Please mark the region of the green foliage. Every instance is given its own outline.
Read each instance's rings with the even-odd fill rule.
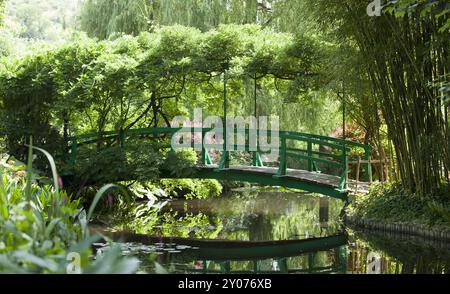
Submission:
[[[21,0],[13,0],[3,1],[0,1],[0,56],[7,56],[14,53],[14,56],[25,55],[34,49],[41,48],[49,43],[56,43],[70,38],[74,34],[75,18],[78,11],[78,0],[43,0],[39,1]]]
[[[123,33],[133,35],[137,35],[141,32],[146,31],[151,27],[151,21],[150,16],[151,10],[151,0],[88,0],[83,3],[80,15],[80,23],[81,29],[87,32],[89,36],[102,39],[106,39],[111,35],[117,33]]]
[[[372,187],[369,194],[357,196],[355,202],[350,209],[350,213],[358,217],[379,221],[423,224],[446,227],[450,226],[450,207],[449,203],[450,198],[449,187],[444,187],[431,195],[426,195],[411,194],[397,182],[390,184],[384,184],[376,185]]]
[[[167,171],[170,172],[171,176],[178,178],[182,178],[184,177],[188,178],[195,174],[196,170],[197,162],[197,154],[191,149],[179,149],[174,151],[170,151],[167,156],[167,158],[162,168]]]
[[[39,186],[35,184],[29,184],[32,178],[31,173],[31,163],[26,170],[20,170],[9,164],[1,164],[0,170],[0,272],[13,273],[65,273],[69,265],[68,257],[70,253],[77,253],[80,257],[80,271],[86,273],[130,273],[135,271],[137,264],[136,259],[123,259],[120,252],[114,247],[93,262],[91,258],[92,254],[91,247],[92,243],[98,240],[100,236],[89,236],[87,225],[86,213],[79,205],[79,201],[70,200],[65,192],[56,193],[56,188],[49,186]],[[54,163],[53,158],[49,157],[50,163]],[[107,264],[107,268],[102,267]]]
[[[136,180],[140,182],[150,181],[159,177],[159,168],[162,164],[163,160],[162,154],[155,150],[151,144],[129,144],[124,148],[117,146],[106,148],[99,151],[90,150],[82,154],[85,160],[78,160],[75,169],[75,173],[80,181],[88,180],[92,183],[104,183],[128,180]]]
[[[165,191],[167,195],[177,197],[183,197],[187,199],[206,199],[212,197],[216,197],[222,194],[222,187],[220,183],[216,180],[204,179],[200,180],[190,179],[165,179],[159,181],[159,186]]]
[[[17,42],[22,42],[26,40],[43,40],[51,42],[58,41],[68,37],[70,32],[69,28],[73,27],[76,13],[77,13],[77,0],[45,0],[39,1],[17,0],[7,0],[6,11],[7,24],[10,29],[17,32]]]
[[[110,182],[135,181],[145,186],[150,188],[152,194],[159,196],[169,196],[192,198],[201,198],[214,197],[220,195],[222,191],[221,185],[216,180],[206,180],[182,179],[194,176],[196,172],[197,160],[197,153],[191,149],[182,149],[175,151],[164,152],[159,150],[157,144],[138,142],[136,143],[127,143],[125,147],[115,146],[105,148],[99,151],[94,149],[82,150],[79,159],[76,163],[74,174],[77,175],[75,182],[81,185],[88,183],[99,185]],[[182,178],[179,180],[162,180],[154,183],[160,176],[161,172],[167,174],[171,177],[178,178]],[[162,190],[164,195],[157,191]]]
[[[261,107],[260,114],[290,112],[283,107],[284,99],[274,99],[278,95],[289,96],[290,101],[304,92],[294,88],[308,89],[316,85],[316,74],[322,70],[316,42],[308,38],[294,39],[291,35],[278,33],[252,25],[240,26],[222,26],[203,35],[197,30],[180,26],[164,27],[152,33],[144,33],[137,37],[126,36],[110,41],[97,42],[91,39],[83,38],[49,49],[39,51],[24,58],[7,61],[0,73],[0,130],[6,135],[8,152],[23,161],[26,151],[21,147],[30,134],[34,136],[36,145],[44,148],[61,159],[67,148],[65,141],[71,134],[78,134],[92,131],[123,130],[139,127],[168,126],[174,116],[188,114],[195,106],[202,106],[205,113],[217,114],[221,107],[220,77],[225,63],[229,63],[230,93],[230,104],[236,105],[232,111],[245,115],[253,112],[252,99],[241,99],[242,95],[247,95],[248,88],[244,82],[258,74],[258,84],[264,89],[260,101],[270,101],[267,106]]]
[[[354,58],[345,57],[358,69],[349,71],[341,70],[340,75],[346,76],[350,71],[352,78],[351,91],[362,98],[354,99],[356,107],[355,114],[370,119],[359,119],[367,132],[367,136],[376,139],[380,156],[384,153],[383,144],[379,130],[383,122],[387,125],[388,137],[392,142],[397,164],[397,176],[405,187],[412,193],[416,192],[425,195],[440,187],[443,178],[449,179],[450,160],[448,135],[449,131],[448,123],[448,111],[441,105],[445,97],[449,59],[447,49],[449,45],[449,30],[445,28],[448,22],[448,1],[405,0],[401,1],[390,1],[380,17],[367,17],[367,3],[363,1],[348,0],[344,6],[340,0],[321,0],[319,1],[304,1],[305,12],[325,36],[353,51]],[[360,86],[358,81],[363,81],[362,93],[355,92],[355,85]],[[340,65],[341,54],[335,54]]]
[[[80,16],[81,29],[86,32],[92,37],[96,37],[102,39],[106,39],[117,34],[125,33],[126,34],[137,35],[141,32],[154,30],[160,26],[178,24],[186,26],[195,27],[203,31],[207,31],[214,28],[219,24],[242,24],[255,23],[256,19],[257,2],[252,0],[149,0],[87,0],[83,4]],[[260,12],[263,13],[268,10],[259,8]]]
[[[449,203],[441,203],[437,201],[431,201],[431,202],[427,204],[427,205],[426,211],[428,216],[429,214],[431,223],[436,224],[444,224],[442,225],[450,224],[450,205],[447,204]]]
[[[134,1],[124,0],[89,0],[84,2],[80,16],[81,24],[81,29],[85,31],[91,36],[104,39],[119,33],[136,34],[143,31],[152,31],[161,26],[178,24],[197,28],[203,32],[216,28],[221,24],[259,24],[277,31],[288,32],[294,32],[305,31],[305,18],[301,17],[304,11],[303,1],[281,0],[264,0],[260,1],[254,0],[138,0]]]
[[[413,14],[418,12],[422,18],[426,18],[431,16],[441,23],[441,27],[439,31],[442,32],[448,31],[450,28],[450,8],[447,1],[443,0],[432,1],[422,0],[400,0],[398,1],[390,1],[386,7],[384,8],[386,13],[392,14],[397,17],[403,17],[408,14]]]
[[[198,214],[188,214],[181,216],[174,212],[162,214],[144,204],[142,204],[129,213],[129,220],[115,225],[115,228],[119,230],[130,230],[138,234],[156,235],[186,238],[211,239],[215,239],[223,228],[222,220],[217,217],[210,217],[202,213]]]

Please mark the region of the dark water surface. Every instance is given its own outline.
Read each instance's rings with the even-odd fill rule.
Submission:
[[[174,231],[165,229],[164,225],[154,234],[161,237],[159,241],[155,241],[151,244],[127,243],[121,245],[127,254],[137,256],[141,262],[141,271],[150,273],[166,270],[171,273],[341,273],[390,273],[394,274],[411,273],[436,273],[441,274],[450,272],[450,244],[427,243],[427,241],[404,236],[384,235],[374,232],[356,232],[344,227],[339,218],[344,204],[340,200],[297,193],[273,191],[240,191],[215,199],[183,201],[173,201],[168,208],[182,220],[177,231],[182,236],[174,236]],[[201,216],[202,222],[189,224],[189,219]],[[162,237],[183,237],[166,239]]]

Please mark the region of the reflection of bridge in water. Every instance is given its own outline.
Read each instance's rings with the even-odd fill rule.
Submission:
[[[166,250],[157,260],[162,264],[176,265],[178,271],[208,273],[345,273],[347,268],[347,246],[348,239],[345,233],[327,237],[280,241],[238,241],[216,240],[206,240],[149,236],[123,232],[119,233],[106,232],[105,235],[117,241],[128,243],[137,243],[146,245],[161,244],[174,245],[185,248],[176,252]],[[321,254],[327,255],[328,264],[318,263],[316,258]],[[294,258],[299,264],[299,259],[303,259],[302,266],[295,265]],[[245,270],[241,264],[245,263]]]
[[[349,165],[348,154],[353,150],[358,150],[364,153],[367,164],[363,166],[365,180],[369,181],[371,170],[370,164],[371,146],[336,138],[303,133],[282,131],[278,133],[278,138],[271,138],[272,134],[263,134],[260,130],[242,129],[235,129],[235,133],[244,135],[245,141],[228,146],[225,141],[218,144],[205,144],[205,137],[211,132],[217,132],[217,129],[197,128],[149,128],[147,129],[133,129],[114,132],[92,133],[70,138],[68,144],[70,148],[67,157],[73,166],[80,160],[89,161],[89,152],[83,152],[91,150],[101,151],[101,146],[111,147],[118,146],[126,150],[127,146],[134,142],[149,143],[158,142],[162,148],[171,149],[173,135],[185,132],[202,139],[201,150],[201,161],[197,168],[197,172],[188,177],[249,182],[269,186],[279,186],[298,189],[346,200],[349,190],[356,190],[366,193],[369,183],[359,183],[359,179],[349,181]],[[257,134],[256,143],[260,137],[267,137],[278,140],[279,144],[276,151],[279,156],[276,166],[265,166],[264,157],[264,152],[257,147],[257,152],[253,149],[251,141],[251,134]],[[248,165],[230,166],[232,149],[252,153],[252,163]],[[220,161],[214,164],[211,158],[211,150],[222,150]],[[173,178],[173,171],[166,171],[161,174],[162,178]],[[288,168],[293,162],[302,163],[302,168]],[[226,133],[225,129],[220,131]],[[360,174],[358,169],[356,174]]]

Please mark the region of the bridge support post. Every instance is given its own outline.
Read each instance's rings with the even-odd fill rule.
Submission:
[[[230,159],[229,152],[225,150],[224,149],[222,156],[219,166],[219,170],[222,169],[226,169],[230,167]]]
[[[253,269],[254,267],[254,273],[259,273],[261,269],[261,261],[259,260],[254,260]]]
[[[288,274],[289,270],[287,260],[287,258],[280,258],[282,259],[277,259],[277,262],[279,267],[280,273],[284,274]]]
[[[365,159],[364,159],[366,162],[365,171],[364,180],[367,182],[371,182],[372,177],[371,175],[372,171],[371,166],[371,150],[367,149],[365,151]]]
[[[260,167],[264,167],[264,164],[261,157],[259,152],[253,152],[253,166]]]
[[[230,261],[227,261],[220,263],[221,273],[224,274],[229,274],[231,271],[231,265]]]
[[[347,271],[347,267],[348,257],[347,248],[346,246],[342,246],[338,248],[333,249],[335,250],[334,251],[336,261],[334,266],[338,271],[338,273],[343,274],[345,274]]]
[[[212,161],[208,151],[207,149],[203,148],[202,153],[202,159],[203,163],[205,166],[208,165],[212,165]]]
[[[309,253],[308,256],[308,273],[311,274],[313,273],[314,269],[315,257],[315,253]]]
[[[342,158],[342,172],[339,184],[339,190],[343,191],[347,190],[348,186],[347,187],[348,179],[348,163],[347,152],[344,144],[344,148]]]
[[[312,155],[313,157],[312,150],[312,142],[308,142],[307,148],[308,164],[308,171],[312,172],[314,168],[313,166],[313,162]]]
[[[205,139],[206,133],[204,129],[202,129],[202,162],[204,166],[213,164],[207,148],[205,147],[207,142],[205,142]]]
[[[287,174],[287,150],[286,137],[280,137],[281,141],[280,156],[280,164],[279,169],[277,175],[279,177],[286,176]]]
[[[257,120],[258,119],[257,102],[257,75],[255,72],[254,81],[254,116]],[[258,151],[254,152],[253,155],[253,166],[260,167],[264,167],[264,165],[261,157],[259,151],[258,153],[259,149],[258,147]],[[258,136],[257,137],[259,136],[259,131],[257,131]]]
[[[204,274],[208,274],[208,272],[209,262],[207,260],[203,260],[203,272]]]

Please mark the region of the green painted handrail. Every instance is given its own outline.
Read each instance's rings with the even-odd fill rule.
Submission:
[[[297,132],[285,131],[279,131],[280,136],[285,134],[287,135],[298,136],[320,140],[326,140],[323,144],[327,141],[337,143],[341,145],[348,145],[348,146],[361,148],[365,150],[372,151],[372,146],[352,141],[340,139],[341,138],[328,137],[320,135],[310,134]],[[125,130],[124,131],[126,135],[138,135],[161,134],[161,133],[168,134],[172,134],[180,131],[184,129],[188,132],[191,132],[196,129],[208,132],[214,130],[214,128],[202,128],[202,129],[193,127],[191,128],[183,128],[145,128]],[[69,137],[69,141],[75,140],[88,139],[93,139],[106,136],[113,136],[119,133],[116,131],[108,131],[104,132],[93,132],[71,137]],[[235,132],[240,133],[244,132],[249,133],[250,131],[257,132],[258,136],[262,131],[261,130],[247,129],[243,130],[235,127]],[[268,132],[268,137],[271,138],[270,132]]]
[[[280,138],[290,139],[308,143],[308,142],[319,145],[328,147],[341,151],[351,151],[351,149],[345,145],[340,145],[336,143],[332,143],[324,141],[318,140],[318,139],[292,134],[290,133],[280,134]]]
[[[329,137],[321,135],[310,134],[298,132],[288,132],[288,133],[306,137],[309,137],[322,140],[326,140],[332,142],[336,142],[342,144],[348,145],[349,146],[361,148],[365,150],[369,150],[372,151],[372,146],[352,141],[341,139],[342,138]],[[284,132],[279,132],[282,133]]]
[[[317,163],[342,169],[339,188],[345,191],[347,183],[347,154],[354,148],[362,148],[365,154],[365,158],[369,163],[372,150],[371,146],[351,141],[318,135],[295,132],[281,131],[278,132],[279,146],[279,169],[275,177],[282,177],[288,175],[288,171],[287,162],[289,158],[296,158],[306,160],[308,164],[308,171],[318,171],[317,167]],[[225,130],[210,128],[201,128],[195,127],[183,128],[145,128],[114,131],[98,132],[94,132],[72,137],[68,141],[71,147],[69,157],[73,166],[76,163],[78,150],[80,146],[92,144],[110,140],[111,141],[116,141],[121,147],[125,147],[128,139],[138,136],[159,135],[173,135],[180,132],[185,133],[201,134],[202,142],[202,164],[211,166],[212,162],[208,149],[224,149],[222,158],[219,164],[218,171],[228,167],[229,162],[230,146],[234,150],[252,152],[253,156],[253,166],[263,166],[264,164],[260,154],[265,153],[261,150],[250,150],[250,143],[247,143],[251,134],[256,134],[257,138],[264,137],[272,139],[272,133],[270,132],[246,128],[247,129],[234,128],[234,134],[245,134],[245,144],[234,144],[225,148],[223,144],[219,143],[211,144],[203,144],[205,137],[208,132],[215,131],[223,134]],[[287,141],[306,145],[306,149],[293,147]],[[320,147],[326,147],[334,152],[325,152],[320,150]],[[366,167],[366,175],[368,176],[370,172],[370,162]],[[318,145],[318,151],[313,148]]]

